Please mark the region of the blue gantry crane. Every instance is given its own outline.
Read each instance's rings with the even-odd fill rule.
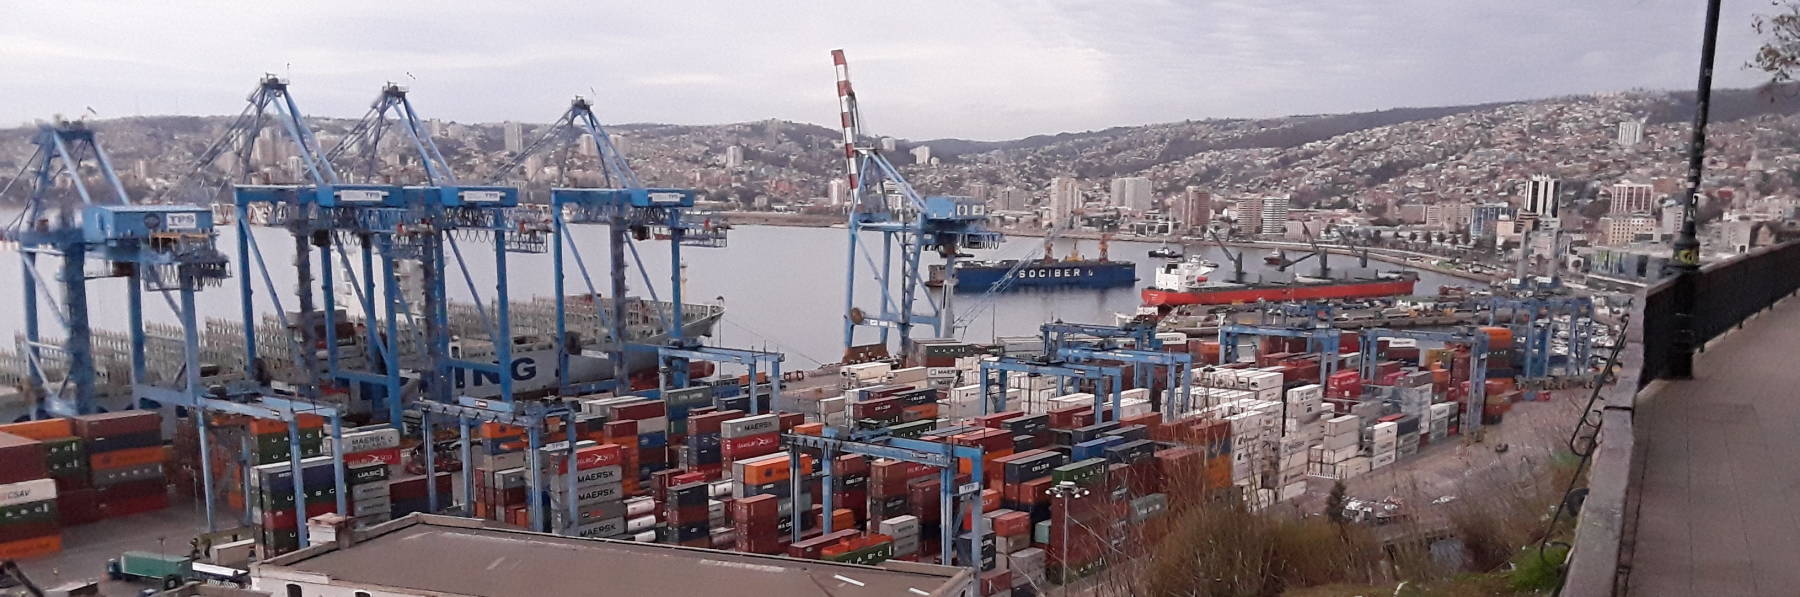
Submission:
[[[963,512],[973,512],[964,565],[979,567],[981,538],[985,532],[985,517],[979,515],[981,484],[984,478],[982,449],[974,447],[887,436],[847,438],[839,437],[837,427],[827,427],[823,436],[783,434],[780,439],[789,452],[790,482],[793,496],[804,495],[803,472],[796,448],[817,449],[820,454],[824,512],[833,512],[834,461],[837,454],[851,454],[923,464],[939,469],[940,562],[950,563],[955,550],[954,533]],[[971,468],[971,482],[960,486],[956,484],[959,460],[969,460]],[[821,516],[822,532],[833,532],[831,516]],[[791,532],[793,542],[801,539],[802,527],[795,523]]]
[[[1576,377],[1588,374],[1593,351],[1592,321],[1594,310],[1592,299],[1585,297],[1548,295],[1519,297],[1492,297],[1488,299],[1488,325],[1505,325],[1515,330],[1523,363],[1521,377],[1530,380],[1544,379],[1557,375]],[[1559,367],[1553,363],[1553,338],[1565,341],[1565,358]],[[1500,314],[1504,309],[1506,315],[1503,319]],[[1499,349],[1509,347],[1489,347]]]
[[[988,229],[985,203],[968,197],[924,196],[916,191],[876,146],[862,142],[861,121],[843,50],[833,50],[850,199],[844,325],[845,364],[890,358],[890,334],[897,335],[901,355],[909,350],[914,326],[929,326],[937,337],[952,336],[955,319],[953,307],[954,279],[944,280],[942,295],[934,298],[926,285],[928,276],[920,261],[927,249],[944,258],[946,277],[954,277],[956,261],[965,249],[985,249],[999,246],[1001,235]],[[860,279],[871,279],[881,295],[878,309],[858,308],[857,287]],[[876,342],[858,344],[857,330],[864,327],[877,329]],[[876,251],[863,244],[869,238],[879,243],[879,263],[870,256]]]
[[[408,234],[416,250],[412,255],[421,265],[428,366],[424,372],[423,395],[410,405],[421,413],[421,429],[428,442],[434,441],[432,423],[433,416],[455,418],[459,428],[465,498],[471,500],[474,494],[469,430],[482,422],[497,422],[523,427],[527,434],[528,485],[530,526],[538,531],[546,528],[542,456],[543,434],[552,418],[571,422],[572,413],[565,403],[515,399],[513,384],[514,361],[508,278],[508,253],[545,253],[551,232],[520,210],[518,188],[499,185],[472,185],[461,182],[416,112],[405,88],[391,83],[385,86],[366,114],[329,156],[343,156],[354,151],[372,165],[377,158],[384,132],[397,125],[422,166],[428,186],[404,186],[402,204],[414,214],[419,229]],[[452,257],[474,305],[480,326],[488,334],[494,359],[452,350],[447,280]],[[457,240],[489,241],[493,251],[493,304],[491,314]],[[450,374],[457,369],[491,377],[498,385],[498,400],[478,399],[458,394]],[[437,510],[439,501],[435,483],[427,483],[429,507]],[[435,457],[429,448],[425,452],[426,470],[435,475]],[[564,457],[575,458],[576,441],[564,442]]]
[[[1360,373],[1365,380],[1374,378],[1379,358],[1371,358],[1378,354],[1379,339],[1407,339],[1451,345],[1464,345],[1470,347],[1470,390],[1464,401],[1464,411],[1462,415],[1462,433],[1470,434],[1480,429],[1485,399],[1485,384],[1489,352],[1488,337],[1484,332],[1472,328],[1452,331],[1402,330],[1380,328],[1373,328],[1360,331],[1361,368]]]
[[[550,207],[559,385],[565,395],[578,395],[593,389],[627,390],[629,363],[634,353],[654,353],[660,369],[658,393],[688,386],[691,360],[737,363],[747,367],[754,381],[759,367],[773,376],[772,399],[779,402],[781,353],[704,346],[685,330],[688,320],[683,308],[683,247],[720,248],[726,246],[728,226],[693,212],[697,195],[692,189],[646,187],[623,156],[585,98],[576,97],[561,117],[531,145],[520,152],[501,172],[511,171],[531,156],[572,138],[591,144],[600,165],[600,188],[553,188],[550,192]],[[591,305],[607,328],[606,353],[615,373],[607,382],[574,387],[568,382],[568,357],[574,352],[567,327],[570,294],[565,290],[569,273],[565,256],[572,259],[586,292],[580,304]],[[636,267],[653,306],[659,301],[657,290],[635,242],[650,239],[654,230],[666,234],[670,245],[669,309],[651,309],[664,340],[656,343],[631,343],[627,260]],[[611,261],[607,270],[611,303],[602,300],[579,246],[568,241],[571,224],[605,224]],[[752,400],[750,409],[755,413],[758,401]]]
[[[1328,325],[1316,325],[1312,327],[1284,327],[1232,324],[1219,327],[1218,338],[1220,346],[1220,364],[1238,363],[1239,355],[1239,341],[1243,336],[1262,337],[1302,338],[1307,340],[1306,352],[1320,355],[1320,375],[1318,383],[1324,385],[1339,366],[1339,356],[1342,332]],[[1364,363],[1375,360],[1365,357]],[[1374,353],[1365,351],[1365,355]]]
[[[217,250],[211,209],[195,205],[133,205],[92,131],[78,124],[64,123],[41,130],[39,140],[47,161],[58,161],[85,204],[80,228],[72,236],[67,228],[51,229],[43,215],[46,195],[36,192],[29,214],[37,229],[21,236],[21,242],[61,242],[64,257],[84,255],[108,263],[111,274],[127,278],[128,321],[133,399],[146,408],[173,406],[192,408],[203,461],[209,457],[208,412],[223,412],[289,421],[291,449],[298,453],[297,419],[308,414],[329,417],[334,429],[342,429],[335,409],[271,396],[217,398],[211,390],[203,389],[195,295],[201,288],[217,284],[228,276],[226,257]],[[162,294],[184,328],[181,388],[152,383],[146,364],[142,292],[147,290]],[[95,156],[95,166],[112,190],[117,203],[96,204],[80,174],[82,157]],[[216,528],[213,485],[210,467],[202,467],[203,497],[208,528]],[[91,411],[92,404],[51,399],[45,414],[64,415]],[[73,293],[65,289],[65,296],[84,300],[85,272],[81,278],[66,277],[64,283],[78,286]],[[340,509],[345,501],[341,456],[335,459]],[[86,306],[65,298],[65,304],[77,318],[86,318]],[[293,462],[296,494],[304,493],[297,459]],[[41,168],[39,183],[49,183],[57,174]],[[27,285],[36,281],[34,271],[27,265]],[[75,329],[86,332],[85,323]],[[305,537],[303,524],[297,531]]]

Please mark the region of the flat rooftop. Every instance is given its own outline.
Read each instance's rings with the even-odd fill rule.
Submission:
[[[917,596],[953,594],[972,581],[967,569],[903,562],[866,566],[638,542],[565,537],[490,527],[479,520],[441,516],[413,515],[362,532],[352,546],[323,544],[266,561],[252,569],[261,590],[269,590],[286,581],[320,583],[329,580],[330,585],[486,597],[532,597],[595,594],[629,595],[706,594],[854,596],[861,595]]]

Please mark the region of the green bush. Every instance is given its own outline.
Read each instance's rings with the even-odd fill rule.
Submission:
[[[1557,545],[1550,545],[1545,547],[1541,553],[1534,547],[1526,547],[1513,560],[1514,568],[1510,574],[1511,587],[1516,591],[1542,591],[1555,589],[1560,580],[1560,567],[1567,557],[1569,548]]]

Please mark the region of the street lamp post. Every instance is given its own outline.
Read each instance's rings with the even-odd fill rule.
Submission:
[[[1683,220],[1680,235],[1673,244],[1673,258],[1669,266],[1675,278],[1672,288],[1677,328],[1673,343],[1674,350],[1665,373],[1670,378],[1681,379],[1692,378],[1694,354],[1699,345],[1696,325],[1700,243],[1697,238],[1696,211],[1700,185],[1702,181],[1713,68],[1721,0],[1709,0],[1707,8],[1690,152],[1687,185],[1682,204]]]
[[[1045,490],[1047,496],[1063,499],[1064,508],[1063,523],[1059,541],[1062,551],[1060,582],[1064,595],[1068,593],[1069,571],[1069,560],[1070,546],[1068,540],[1068,535],[1071,524],[1071,509],[1073,500],[1088,496],[1090,492],[1070,481],[1062,481]]]

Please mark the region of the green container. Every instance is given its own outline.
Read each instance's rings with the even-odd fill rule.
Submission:
[[[1106,468],[1106,460],[1098,458],[1094,458],[1058,467],[1052,470],[1052,478],[1055,483],[1072,482],[1078,485],[1092,485],[1103,481]]]
[[[12,524],[48,521],[55,521],[57,517],[56,501],[54,499],[0,507],[0,524]]]
[[[278,448],[266,450],[260,450],[254,453],[258,465],[263,465],[289,461],[289,446],[284,443]],[[301,454],[304,459],[322,455],[321,443],[317,442],[309,444],[305,443],[301,444]]]
[[[928,419],[924,420],[901,424],[890,427],[888,432],[895,437],[906,438],[917,438],[937,428],[937,420]]]
[[[53,465],[61,463],[77,461],[86,462],[86,455],[80,438],[61,438],[63,439],[46,440],[42,442],[46,449],[45,460],[47,464]]]
[[[866,565],[874,565],[892,558],[894,554],[894,546],[891,541],[831,557],[829,561]]]
[[[288,433],[276,433],[274,434],[264,434],[256,436],[256,443],[258,451],[285,449],[290,445]],[[299,441],[303,448],[308,445],[316,446],[321,444],[323,440],[322,430],[316,429],[305,429],[299,433]]]
[[[139,551],[128,551],[123,553],[119,559],[120,571],[127,575],[143,578],[158,579],[174,576],[185,579],[192,576],[192,561],[186,557]]]
[[[50,477],[57,478],[87,478],[89,469],[86,459],[80,459],[74,461],[59,463],[47,463],[47,470]]]

